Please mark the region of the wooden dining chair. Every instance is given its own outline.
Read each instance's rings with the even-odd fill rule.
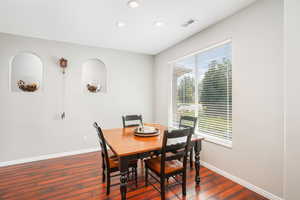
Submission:
[[[124,115],[126,116],[122,116],[123,126],[123,128],[138,126],[143,124],[142,115]],[[128,124],[129,123],[126,123],[130,121],[135,121],[134,123]]]
[[[197,119],[196,117],[188,116],[182,116],[180,117],[179,128],[190,128],[188,127],[192,128],[192,134],[194,134],[195,128],[197,123]],[[189,153],[189,157],[190,167],[193,168],[193,149],[191,149],[191,151]]]
[[[110,193],[110,187],[119,184],[115,184],[111,185],[111,177],[119,176],[121,174],[116,174],[112,175],[112,173],[120,171],[119,170],[119,166],[118,157],[113,155],[109,156],[105,139],[103,133],[101,129],[96,122],[93,124],[96,129],[99,140],[99,141],[101,148],[101,153],[103,160],[102,164],[102,168],[103,172],[102,177],[104,183],[106,179],[106,194],[109,195]],[[129,164],[129,169],[130,169],[129,173],[132,173],[134,176],[136,187],[137,185],[137,161],[135,160],[136,161],[131,161]]]
[[[155,189],[161,192],[161,199],[164,200],[165,198],[165,181],[172,177],[178,182],[180,181],[174,176],[178,175],[182,175],[182,192],[185,197],[186,193],[186,179],[187,161],[188,153],[191,147],[191,142],[192,128],[187,128],[185,129],[173,130],[169,132],[167,130],[164,132],[162,148],[161,152],[161,156],[145,160],[145,179],[146,187],[150,183]],[[160,182],[160,190],[153,184],[147,181],[149,175],[157,181]],[[184,160],[182,162],[178,160]]]

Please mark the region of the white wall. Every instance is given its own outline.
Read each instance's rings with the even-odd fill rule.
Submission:
[[[0,158],[0,162],[43,155],[97,147],[96,133],[92,125],[95,120],[104,128],[121,127],[121,114],[141,113],[147,122],[151,122],[153,109],[152,92],[153,83],[152,81],[153,57],[146,55],[108,49],[90,47],[50,41],[0,34]],[[35,53],[42,58],[44,67],[43,92],[36,94],[12,93],[9,89],[9,63],[12,57],[23,50]],[[108,90],[106,94],[87,94],[82,91],[81,82],[82,63],[91,58],[98,58],[106,64],[108,75]],[[59,117],[63,107],[62,94],[62,75],[57,63],[60,57],[68,58],[69,64],[66,75],[66,88],[65,103],[66,119],[62,121]]]
[[[259,0],[248,8],[203,31],[156,56],[155,61],[154,79],[155,85],[155,121],[160,123],[167,124],[171,89],[171,67],[166,63],[175,59],[232,37],[233,58],[233,148],[229,149],[212,143],[204,142],[201,159],[210,164],[269,192],[280,197],[283,196],[283,78],[283,0]]]
[[[300,86],[299,82],[300,70],[299,64],[300,42],[300,28],[299,24],[300,16],[300,0],[285,0],[285,62],[285,93],[286,97],[285,102],[285,154],[285,200],[296,200],[300,199],[299,183],[300,177],[300,152],[299,148],[300,140],[300,125],[299,121],[300,117]]]

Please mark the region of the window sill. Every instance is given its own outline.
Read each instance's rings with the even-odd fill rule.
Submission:
[[[205,141],[219,145],[223,146],[227,148],[230,148],[231,150],[232,146],[232,141],[230,141],[214,137],[215,136],[208,135],[200,132],[196,132],[197,135],[200,135],[204,137]]]
[[[224,147],[229,148],[231,149],[232,147],[232,141],[230,141],[218,138],[201,132],[197,131],[195,131],[195,134],[199,135],[205,138],[203,139],[207,142],[213,143]],[[169,128],[179,129],[178,128],[178,126],[174,125],[170,125]]]

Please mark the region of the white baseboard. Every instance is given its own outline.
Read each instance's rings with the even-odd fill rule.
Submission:
[[[271,200],[283,200],[283,198],[281,198],[267,191],[252,184],[244,180],[233,175],[218,168],[210,164],[205,162],[206,161],[201,161],[201,165],[231,180],[253,191]]]
[[[33,157],[21,159],[14,160],[2,162],[0,162],[0,167],[8,166],[13,165],[25,163],[37,161],[44,160],[48,159],[61,157],[73,155],[86,153],[98,151],[101,149],[99,148],[88,148],[90,149],[75,150],[77,151],[64,152],[60,153],[50,154]]]

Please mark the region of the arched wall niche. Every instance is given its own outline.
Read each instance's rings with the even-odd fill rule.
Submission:
[[[31,93],[36,92],[41,90],[43,82],[43,65],[42,61],[39,56],[35,54],[27,52],[21,52],[14,56],[11,61],[10,66],[10,88],[12,92],[24,92]]]
[[[82,65],[82,83],[84,91],[91,93],[106,93],[107,91],[107,70],[105,65],[100,59],[96,58],[92,58],[85,61]]]

